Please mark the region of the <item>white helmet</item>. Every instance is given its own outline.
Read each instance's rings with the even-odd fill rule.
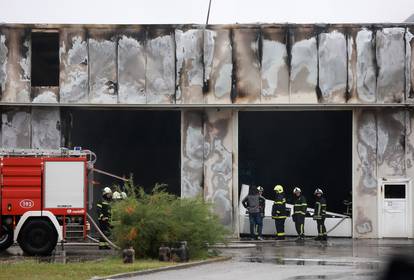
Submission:
[[[301,189],[299,187],[295,187],[293,191],[293,193],[299,193],[297,192],[301,193]]]
[[[263,192],[264,190],[264,188],[260,186],[258,186],[257,189],[259,192]]]
[[[109,187],[105,187],[103,190],[103,195],[110,194],[112,195],[112,191]]]
[[[314,191],[314,195],[319,194],[321,194],[322,196],[323,192],[322,189],[318,188]]]
[[[125,192],[121,192],[121,197],[122,199],[126,199],[127,198],[127,194]]]
[[[117,191],[115,191],[112,196],[114,200],[118,200],[121,199],[121,194]]]

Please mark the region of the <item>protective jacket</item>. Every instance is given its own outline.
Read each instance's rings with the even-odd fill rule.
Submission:
[[[272,218],[275,219],[286,219],[287,217],[286,204],[286,200],[283,193],[278,193],[280,194],[276,194],[276,195],[273,206],[272,207]]]
[[[306,198],[302,195],[301,195],[298,197],[295,196],[294,202],[293,215],[297,215],[299,216],[303,215],[304,216],[306,215],[307,205]]]
[[[104,221],[109,223],[111,220],[111,206],[109,201],[104,199],[103,201],[97,204],[97,208],[98,220],[100,221]]]
[[[313,217],[315,220],[324,219],[326,215],[326,209],[327,203],[326,205],[326,200],[322,195],[321,197],[317,197],[315,198],[314,215]]]

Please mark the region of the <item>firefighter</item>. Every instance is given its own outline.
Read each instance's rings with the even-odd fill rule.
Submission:
[[[304,225],[307,207],[306,199],[305,198],[302,194],[301,189],[297,187],[295,187],[293,191],[294,197],[293,220],[295,223],[295,227],[298,234],[298,236],[297,241],[301,242],[304,241],[305,237],[304,230]]]
[[[245,197],[242,201],[243,206],[248,209],[250,226],[250,230],[251,238],[254,239],[263,240],[262,235],[262,228],[263,224],[262,223],[260,206],[262,202],[260,201],[265,199],[259,195],[257,188],[251,187],[250,187],[248,196]],[[257,224],[257,237],[255,231],[256,227]]]
[[[121,194],[121,199],[123,200],[127,199],[127,195],[126,192],[122,191]]]
[[[317,224],[318,236],[314,240],[327,241],[327,234],[325,224],[324,225],[326,214],[326,206],[327,206],[323,191],[319,188],[317,188],[314,193],[315,199],[314,212],[313,219],[316,220]]]
[[[285,231],[284,229],[285,225],[285,221],[287,217],[286,206],[286,200],[284,194],[283,186],[279,185],[276,185],[274,189],[276,193],[275,199],[272,208],[272,217],[275,221],[276,235],[276,239],[279,240],[284,240],[285,238]]]
[[[103,232],[106,237],[109,237],[111,232],[111,207],[110,203],[112,199],[112,192],[110,188],[109,187],[105,187],[102,196],[103,198],[101,202],[97,204],[97,208],[99,225],[100,230]],[[99,249],[110,249],[109,245],[102,236],[100,236],[99,241]]]
[[[112,199],[114,201],[118,201],[122,199],[121,195],[118,191],[114,191],[116,192],[113,192]]]

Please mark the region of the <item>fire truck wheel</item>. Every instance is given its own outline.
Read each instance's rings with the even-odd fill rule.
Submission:
[[[29,255],[50,255],[55,248],[57,243],[57,234],[55,229],[50,222],[45,220],[39,219],[35,219],[33,220],[29,220],[24,226],[19,234],[18,240],[19,244],[23,251]]]
[[[3,226],[3,230],[1,231],[0,238],[0,251],[6,250],[8,248],[13,244],[13,232],[8,229],[4,224]]]

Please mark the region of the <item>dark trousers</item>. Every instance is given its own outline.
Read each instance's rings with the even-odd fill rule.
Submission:
[[[256,234],[255,233],[256,224],[257,226],[257,232],[258,236],[261,236],[262,234],[262,225],[263,227],[261,213],[249,213],[250,231],[251,237],[254,238],[255,238]]]
[[[321,218],[323,219],[318,219],[316,220],[317,224],[318,236],[326,236],[327,234],[326,228],[324,222],[325,222],[325,218]]]
[[[304,227],[305,217],[304,215],[296,214],[294,217],[295,226],[297,233],[299,237],[304,237]]]
[[[283,218],[277,218],[276,220],[275,218],[276,235],[277,237],[281,237],[285,236],[285,219]]]
[[[99,220],[99,228],[104,234],[107,238],[109,238],[111,233],[111,230],[109,222],[105,221]],[[108,247],[109,249],[109,245],[104,238],[100,235],[99,240],[99,247],[103,247],[104,248]]]

